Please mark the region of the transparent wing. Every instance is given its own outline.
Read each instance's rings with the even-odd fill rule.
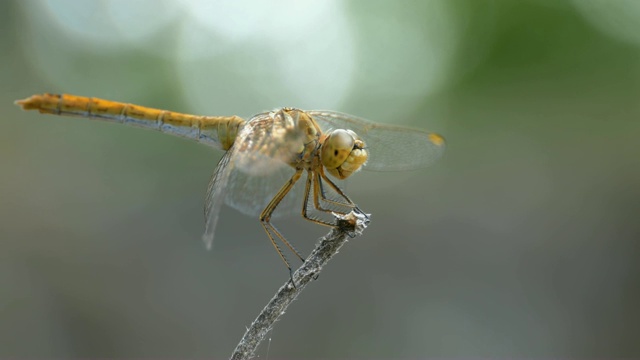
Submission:
[[[230,179],[227,188],[225,202],[232,207],[247,215],[257,218],[267,205],[280,189],[291,177],[295,172],[293,168],[288,166],[280,166],[275,170],[267,174],[260,176],[254,176],[238,168],[234,168],[230,175]],[[278,206],[272,217],[277,218],[301,213],[304,197],[304,181],[298,181],[293,188],[284,198]]]
[[[282,111],[259,114],[250,119],[241,129],[233,145],[221,159],[209,183],[205,201],[205,213],[206,225],[203,239],[208,248],[211,248],[221,207],[224,202],[246,214],[254,216],[259,214],[278,191],[293,174],[293,169],[288,164],[296,150],[303,146],[303,135],[298,132],[297,121]],[[297,185],[294,193],[287,195],[274,214],[276,216],[294,213],[302,207],[302,201],[297,207],[294,202],[303,197]]]
[[[350,129],[360,136],[369,152],[369,159],[364,169],[379,171],[393,171],[417,169],[431,165],[441,157],[445,149],[445,142],[442,136],[422,130],[399,126],[379,124],[350,115],[332,111],[314,110],[308,112],[324,131],[341,128]]]
[[[225,191],[231,174],[233,170],[233,164],[231,160],[233,156],[233,146],[223,156],[219,162],[209,182],[205,199],[205,231],[203,235],[203,240],[208,250],[212,248],[215,230],[218,220],[219,214],[223,201],[225,195]]]

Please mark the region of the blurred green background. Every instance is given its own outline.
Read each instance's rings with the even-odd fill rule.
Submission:
[[[281,106],[342,111],[384,123],[402,124],[440,132],[449,140],[446,155],[436,166],[409,173],[360,172],[349,181],[348,194],[373,217],[368,231],[351,242],[289,310],[257,354],[275,358],[558,357],[640,357],[640,315],[640,1],[634,0],[223,1],[159,1],[5,0],[0,5],[0,357],[226,358],[247,327],[288,274],[256,220],[224,207],[214,251],[206,252],[200,239],[204,226],[202,211],[205,187],[221,153],[196,143],[151,131],[91,121],[24,113],[11,102],[38,92],[65,92],[199,114],[247,116]],[[306,254],[326,229],[294,218],[275,223]]]

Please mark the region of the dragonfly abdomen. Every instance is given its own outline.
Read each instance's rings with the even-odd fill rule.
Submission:
[[[63,94],[40,94],[15,102],[25,110],[37,110],[42,113],[90,118],[145,128],[155,129],[165,133],[192,139],[205,144],[227,150],[232,146],[239,128],[246,121],[236,116],[202,116],[192,115],[102,99]]]

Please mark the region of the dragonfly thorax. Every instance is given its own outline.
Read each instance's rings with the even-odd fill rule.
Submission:
[[[365,164],[368,158],[368,153],[362,140],[358,137],[356,133],[350,130],[341,129],[337,129],[328,133],[321,146],[321,163],[330,174],[339,179],[344,179],[356,172]]]

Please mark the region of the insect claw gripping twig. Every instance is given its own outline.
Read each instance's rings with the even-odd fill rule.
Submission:
[[[297,289],[295,282],[293,278],[293,274],[294,274],[291,268],[288,268],[290,277],[290,281],[294,289]]]

